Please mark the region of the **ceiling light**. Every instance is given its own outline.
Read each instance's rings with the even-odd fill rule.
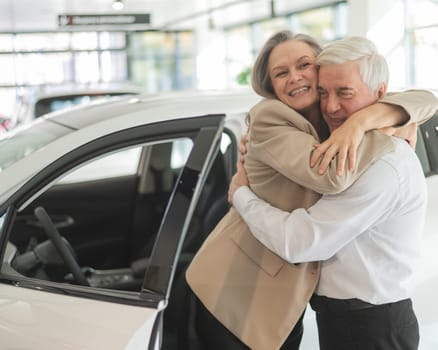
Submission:
[[[123,1],[121,0],[114,0],[112,4],[112,8],[115,10],[122,10],[124,7]]]

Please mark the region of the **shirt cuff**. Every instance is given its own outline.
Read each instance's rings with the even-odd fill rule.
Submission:
[[[233,196],[233,205],[240,214],[242,213],[247,205],[250,201],[255,199],[257,200],[258,198],[251,190],[248,186],[240,186],[235,192]]]

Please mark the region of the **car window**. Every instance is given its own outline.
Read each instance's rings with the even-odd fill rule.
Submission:
[[[220,148],[222,153],[228,152],[227,151],[228,149],[232,143],[232,141],[230,137],[227,133],[224,132],[222,135]]]
[[[136,174],[142,147],[133,148],[121,151],[101,157],[75,169],[75,170],[59,180],[58,184],[64,184],[78,182],[90,181],[114,177],[132,175]]]
[[[180,140],[175,140],[172,145],[171,162],[171,168],[173,169],[177,169],[182,167],[186,162],[190,152],[193,145],[193,142],[189,139],[178,139]]]
[[[51,123],[37,123],[30,127],[21,127],[9,133],[4,137],[0,139],[0,149],[2,150],[0,153],[0,171],[5,169],[21,159],[43,147],[54,140],[71,132],[72,130],[59,124]]]
[[[138,145],[103,154],[76,167],[66,175],[62,176],[19,213],[12,228],[9,243],[19,255],[12,262],[12,270],[9,262],[3,261],[2,272],[7,274],[14,270],[23,276],[55,282],[73,282],[74,278],[64,264],[63,260],[56,251],[48,234],[48,230],[37,215],[37,208],[43,208],[49,221],[68,243],[68,250],[72,251],[80,265],[98,272],[92,281],[94,287],[121,289],[140,292],[145,266],[138,267],[135,276],[131,273],[130,266],[133,260],[148,257],[152,248],[174,186],[184,166],[193,147],[193,141],[186,137]],[[142,182],[147,183],[147,191],[140,192]],[[3,259],[11,259],[6,254]],[[144,162],[140,164],[142,157]],[[130,177],[124,175],[136,175]]]
[[[136,147],[116,152],[108,155],[102,156],[86,164],[77,168],[73,171],[59,180],[58,184],[65,184],[79,182],[91,181],[108,178],[113,178],[122,176],[135,175],[138,169],[141,154],[143,146]],[[174,140],[171,144],[170,165],[171,169],[179,169],[183,167],[191,150],[193,143],[189,138]]]

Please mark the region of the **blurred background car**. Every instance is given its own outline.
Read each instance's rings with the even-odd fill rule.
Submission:
[[[32,120],[48,113],[77,105],[94,101],[107,99],[112,97],[128,95],[136,95],[141,93],[141,89],[135,84],[91,84],[83,85],[79,84],[73,85],[45,86],[34,89],[26,90],[26,92],[17,96],[17,100],[11,118],[16,125],[30,122]]]
[[[0,134],[9,130],[12,126],[12,124],[11,119],[5,116],[0,115]]]

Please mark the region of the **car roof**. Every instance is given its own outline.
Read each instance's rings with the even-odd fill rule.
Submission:
[[[117,127],[121,129],[135,126],[139,124],[151,123],[180,118],[203,116],[209,114],[236,114],[247,113],[250,107],[260,100],[260,97],[248,89],[232,91],[188,91],[149,95],[127,96],[115,98],[108,101],[98,101],[85,105],[81,105],[65,111],[51,113],[44,117],[74,129],[81,129],[96,124],[112,124],[112,129]]]
[[[186,118],[194,118],[216,114],[226,115],[226,126],[238,135],[243,133],[246,126],[242,125],[242,115],[246,114],[252,106],[262,98],[251,91],[245,89],[236,91],[191,91],[139,96],[126,97],[78,106],[71,109],[50,113],[12,132],[9,137],[14,137],[15,134],[41,123],[58,124],[70,129],[69,132],[23,158],[0,172],[0,183],[2,183],[2,190],[0,194],[0,206],[14,192],[37,173],[60,157],[75,149],[101,137],[138,126]]]

